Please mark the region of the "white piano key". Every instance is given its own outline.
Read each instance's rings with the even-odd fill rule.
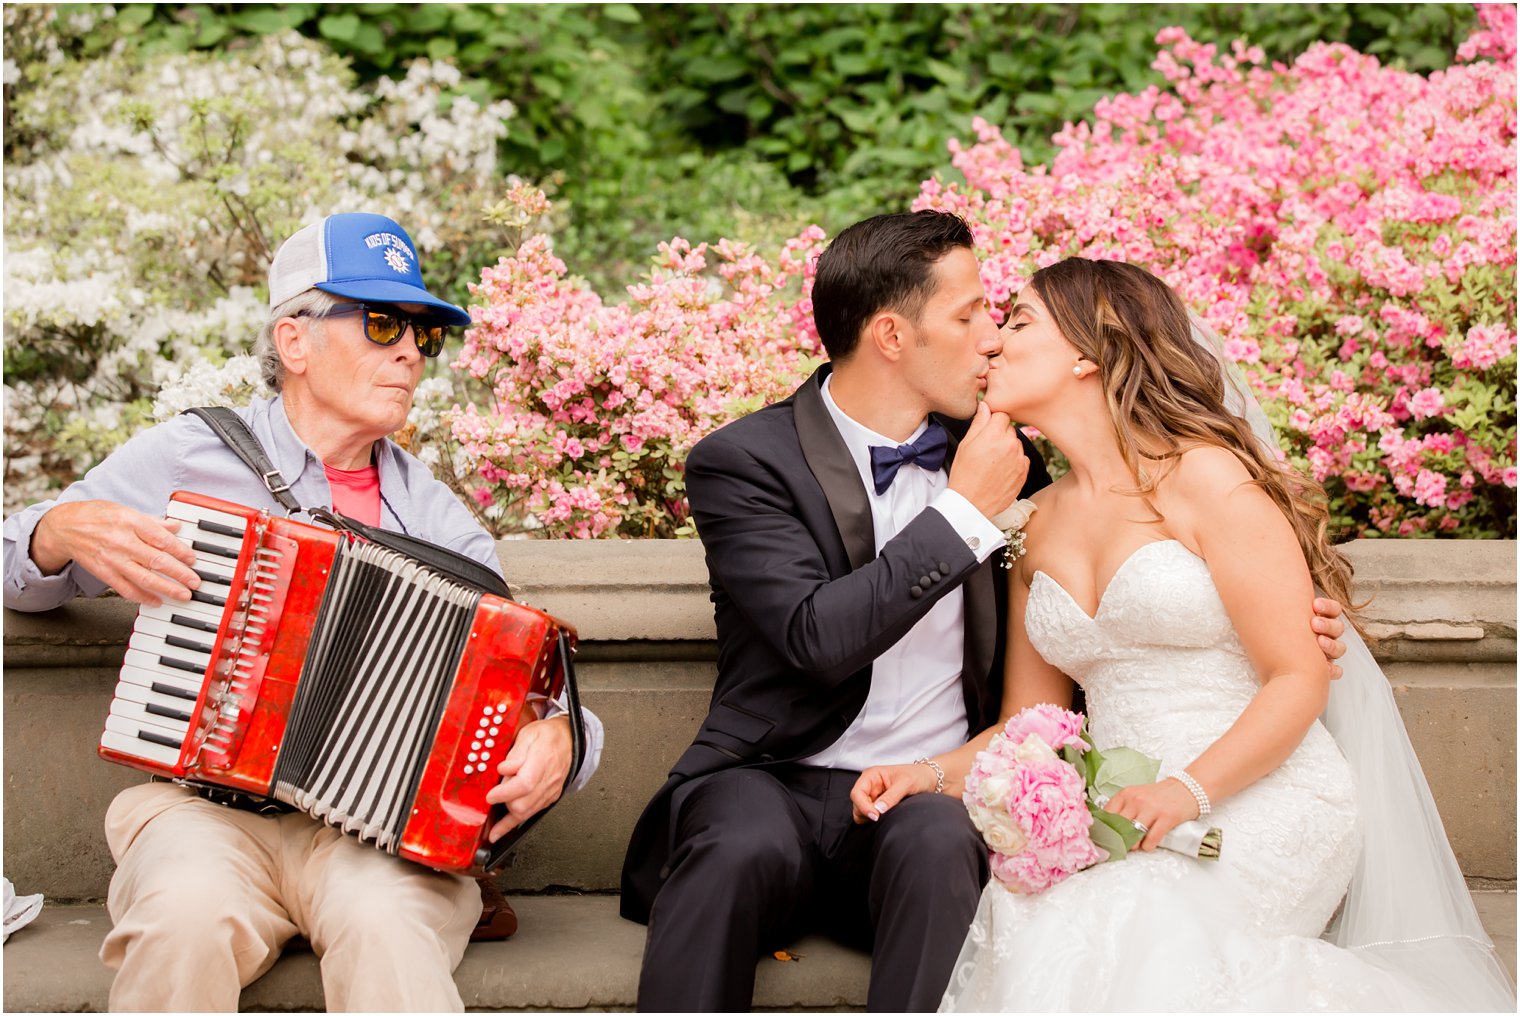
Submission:
[[[178,763],[181,750],[142,740],[133,736],[122,734],[108,728],[103,732],[100,743],[102,747],[114,750],[130,756],[153,762],[166,768],[171,768]]]
[[[202,520],[229,527],[240,532],[245,532],[249,521],[246,517],[188,503],[183,501],[171,500],[165,513],[169,517],[194,523]],[[185,531],[187,527],[181,527],[181,532]]]
[[[197,671],[188,670],[182,667],[174,667],[164,664],[169,669],[192,675],[197,672],[203,673],[212,660],[210,654],[172,645],[163,637],[140,631],[134,631],[129,644],[129,650],[137,650],[158,657],[166,657],[197,667]]]
[[[120,699],[116,699],[111,703],[110,714],[130,722],[145,724],[166,733],[172,733],[182,744],[189,731],[189,721],[163,715],[149,710],[147,704]],[[192,709],[194,703],[189,703]]]
[[[119,680],[114,690],[113,701],[131,702],[144,705],[153,704],[172,709],[187,715],[193,714],[195,707],[195,700],[174,696],[151,690],[150,686],[133,683],[125,680]]]
[[[199,618],[213,624],[219,625],[226,608],[191,600],[192,601],[166,601],[155,607],[143,606],[139,612],[139,617],[150,617],[172,623],[172,617],[176,613]]]
[[[173,741],[173,745],[160,745],[169,748],[177,754],[183,745],[184,737],[170,728],[144,720],[130,719],[113,713],[107,716],[106,729],[151,744],[162,744],[157,738]]]
[[[218,555],[213,555],[198,551],[195,555],[195,564],[191,567],[198,571],[203,571],[214,576],[224,584],[230,584],[235,572],[235,562],[231,559]]]
[[[216,638],[214,633],[156,618],[140,616],[134,628],[134,635],[139,633],[160,638],[175,637],[189,640],[205,647],[198,651],[208,654],[213,651]]]
[[[189,543],[198,552],[222,558],[230,563],[236,560],[241,550],[243,537],[232,537],[186,526],[177,535],[184,541]]]
[[[187,672],[164,668],[159,664],[157,658],[130,648],[125,655],[125,663],[118,680],[151,689],[154,684],[160,684],[192,696],[185,700],[193,703],[198,696],[203,683],[203,679]]]

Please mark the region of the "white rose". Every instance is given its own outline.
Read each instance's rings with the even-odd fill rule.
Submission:
[[[1016,760],[1023,763],[1051,761],[1057,758],[1056,754],[1040,736],[1031,734],[1022,743],[1015,747],[1013,754]]]
[[[1005,809],[1011,793],[1011,775],[1006,771],[983,777],[977,787],[976,797],[979,803],[989,809],[996,811]]]
[[[1005,812],[989,814],[986,818],[986,825],[981,827],[982,834],[989,847],[996,852],[1007,855],[1014,855],[1023,850],[1027,843],[1027,838],[1015,821]]]
[[[998,529],[1006,531],[1014,531],[1021,530],[1027,523],[1037,506],[1031,499],[1020,499],[998,514],[991,519],[992,524]]]

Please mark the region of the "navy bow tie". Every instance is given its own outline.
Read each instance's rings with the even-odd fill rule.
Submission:
[[[942,426],[931,420],[927,428],[913,443],[895,446],[870,446],[870,454],[875,492],[879,496],[888,489],[902,465],[911,463],[931,472],[939,470],[945,461],[948,445],[948,435]]]

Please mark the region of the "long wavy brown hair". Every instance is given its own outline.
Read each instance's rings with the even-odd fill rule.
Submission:
[[[1188,311],[1172,288],[1142,268],[1124,262],[1069,258],[1038,271],[1029,283],[1046,306],[1061,334],[1098,368],[1117,443],[1137,482],[1127,493],[1137,496],[1160,518],[1151,495],[1187,446],[1208,445],[1227,449],[1236,456],[1291,523],[1316,585],[1346,608],[1349,620],[1359,629],[1351,600],[1352,566],[1329,541],[1326,492],[1313,479],[1280,462],[1258,441],[1247,422],[1227,409],[1224,371],[1214,353],[1193,338]],[[1161,445],[1142,450],[1136,440],[1139,434]],[[1154,472],[1145,468],[1145,459],[1161,462]]]

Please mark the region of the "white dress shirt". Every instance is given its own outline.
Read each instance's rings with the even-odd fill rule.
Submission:
[[[801,762],[809,765],[859,771],[871,765],[900,763],[949,751],[966,743],[967,717],[961,683],[964,643],[964,596],[961,588],[947,592],[915,626],[874,661],[867,701],[852,723],[831,746]],[[823,401],[860,472],[871,508],[876,552],[925,509],[939,510],[981,562],[1006,543],[1003,534],[961,495],[949,489],[945,470],[930,472],[912,463],[903,465],[886,491],[875,495],[869,448],[913,442],[929,425],[922,422],[905,443],[894,441],[867,428],[847,416],[833,400],[827,377],[822,384]]]

